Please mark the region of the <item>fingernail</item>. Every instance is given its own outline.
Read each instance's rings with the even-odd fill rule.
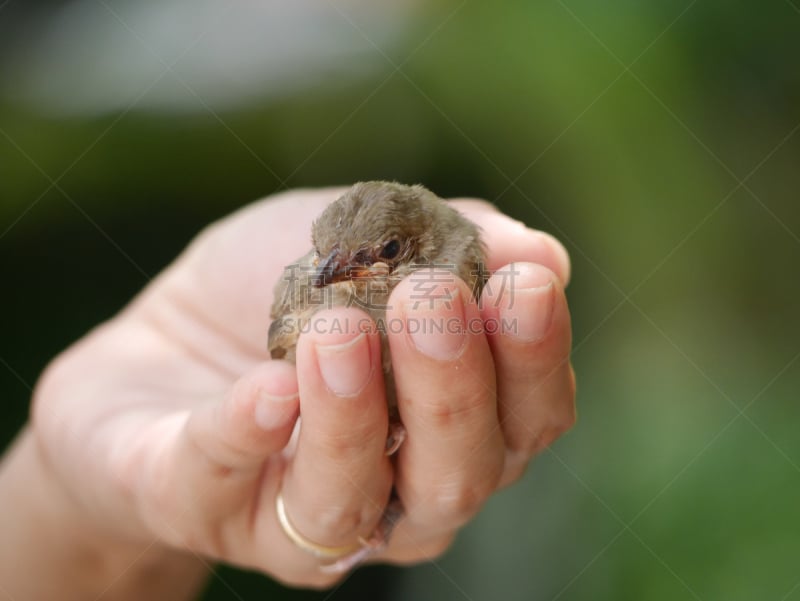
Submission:
[[[438,360],[453,360],[461,354],[466,342],[466,334],[464,326],[464,307],[458,288],[440,288],[423,300],[411,301],[403,305],[406,318],[406,326],[414,346],[425,355]]]
[[[285,425],[294,415],[297,409],[296,403],[294,402],[297,398],[297,394],[282,397],[271,395],[262,391],[258,400],[255,405],[254,414],[254,418],[257,425],[264,430],[275,430]]]
[[[364,332],[343,344],[325,345],[316,345],[316,352],[322,377],[327,387],[338,396],[353,396],[362,390],[369,380],[372,371],[369,345]]]
[[[549,329],[553,318],[554,296],[554,287],[552,281],[546,285],[532,288],[510,289],[506,291],[500,304],[500,314],[504,333],[522,342],[528,343],[537,341],[542,339]]]

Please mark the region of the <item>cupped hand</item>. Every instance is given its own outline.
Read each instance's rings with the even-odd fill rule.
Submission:
[[[393,292],[386,321],[402,325],[389,330],[400,413],[408,434],[394,461],[385,456],[387,417],[378,333],[362,327],[367,315],[352,307],[321,311],[298,345],[297,366],[267,358],[266,343],[273,287],[285,267],[308,250],[311,222],[342,189],[290,191],[254,204],[209,227],[124,310],[63,353],[47,368],[34,397],[34,432],[54,476],[105,539],[131,545],[159,545],[263,571],[284,582],[304,586],[328,586],[340,577],[320,570],[320,560],[297,547],[283,532],[276,517],[275,498],[281,490],[288,516],[302,536],[323,546],[346,546],[370,537],[379,521],[394,486],[406,512],[388,546],[375,559],[403,564],[437,556],[494,491],[518,479],[533,456],[571,426],[574,420],[574,379],[570,363],[570,319],[563,289],[569,277],[569,262],[563,247],[550,236],[526,228],[478,200],[454,201],[454,205],[483,228],[492,276],[477,304],[462,281],[443,283],[453,302],[432,309],[414,301],[414,285],[406,279]],[[462,325],[440,334],[415,334],[410,322],[435,317]],[[302,426],[291,436],[302,412]],[[325,327],[334,321],[345,327]]]

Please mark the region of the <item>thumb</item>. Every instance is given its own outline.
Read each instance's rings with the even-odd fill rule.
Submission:
[[[219,553],[218,542],[203,535],[204,531],[213,532],[220,523],[256,503],[261,476],[268,459],[287,445],[297,418],[299,403],[295,367],[285,361],[271,361],[258,366],[235,382],[223,400],[217,400],[198,406],[182,416],[182,424],[177,424],[174,438],[151,471],[144,484],[146,503],[145,518],[166,539],[174,544],[214,555]]]
[[[258,469],[268,456],[279,451],[287,444],[299,410],[298,389],[294,366],[284,361],[270,361],[255,368],[236,381],[222,402],[216,400],[193,410],[187,419],[178,452],[184,454],[184,468],[197,463],[198,475],[203,478],[217,476],[221,473],[236,472],[240,473]]]

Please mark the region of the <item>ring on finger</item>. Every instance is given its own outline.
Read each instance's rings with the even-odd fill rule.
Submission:
[[[364,545],[361,541],[353,544],[340,546],[328,546],[317,543],[310,540],[298,532],[288,517],[281,492],[279,492],[276,498],[276,512],[280,526],[288,538],[300,549],[320,559],[337,559],[354,553],[360,550]]]

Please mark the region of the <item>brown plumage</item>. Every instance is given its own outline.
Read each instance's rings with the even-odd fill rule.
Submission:
[[[401,280],[415,271],[432,267],[452,271],[468,284],[477,299],[487,278],[484,263],[485,254],[478,227],[426,188],[377,181],[357,183],[324,211],[312,226],[312,249],[287,268],[275,288],[268,345],[272,357],[294,361],[295,346],[303,325],[319,310],[331,306],[359,306],[377,322],[383,321],[390,292]],[[387,376],[387,397],[392,407],[395,397],[391,375],[391,365],[386,338],[383,334],[383,369]]]
[[[271,314],[273,320],[269,329],[268,348],[272,357],[295,361],[295,349],[299,335],[317,311],[332,306],[358,306],[367,312],[378,325],[382,343],[382,360],[390,418],[390,431],[387,438],[387,453],[392,454],[404,439],[404,431],[400,423],[388,344],[384,323],[387,303],[393,289],[402,279],[416,271],[433,268],[451,271],[465,281],[478,299],[488,276],[484,264],[485,254],[478,227],[461,215],[443,200],[422,186],[409,186],[389,182],[376,181],[357,183],[326,208],[312,226],[312,249],[287,268],[276,285]],[[369,554],[385,545],[394,523],[402,514],[402,508],[396,496],[390,503],[369,545],[354,555],[341,559],[328,568],[346,570]]]

